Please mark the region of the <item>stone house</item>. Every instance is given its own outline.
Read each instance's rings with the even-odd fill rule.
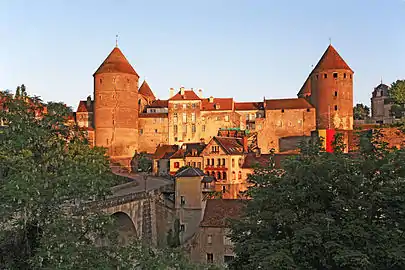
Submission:
[[[202,169],[204,165],[204,161],[201,155],[202,150],[206,147],[204,143],[184,143],[170,158],[170,174],[173,175],[177,173],[178,169],[184,166],[189,166],[197,168]]]
[[[152,158],[153,159],[152,172],[154,175],[161,176],[166,176],[170,174],[170,156],[171,156],[178,150],[178,146],[176,145],[159,145],[156,149],[156,150]]]
[[[213,190],[211,183],[213,183],[213,179],[205,175],[203,171],[197,168],[187,167],[177,172],[175,176],[175,207],[176,215],[180,222],[180,229],[181,233],[180,238],[181,242],[183,243],[191,239],[191,238],[196,232],[204,214],[205,204],[205,192],[209,192]]]
[[[216,182],[216,191],[221,191],[223,194],[223,198],[238,198],[239,192],[246,189],[246,180],[242,175],[242,168],[244,153],[247,153],[247,137],[240,138],[234,137],[226,137],[214,136],[202,152],[202,155],[204,159],[204,170],[208,176],[209,175],[215,178]]]
[[[390,124],[394,122],[394,119],[391,113],[392,102],[389,96],[389,86],[382,83],[375,87],[372,93],[371,104],[371,115],[372,119],[375,123],[382,124]]]
[[[200,263],[205,263],[226,266],[235,256],[233,249],[233,244],[229,236],[230,231],[228,223],[230,219],[237,219],[243,211],[243,200],[221,199],[210,199],[207,200],[203,218],[199,226],[198,231],[192,240],[190,253],[192,261]]]

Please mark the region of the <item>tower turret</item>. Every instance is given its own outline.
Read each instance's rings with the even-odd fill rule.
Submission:
[[[353,130],[353,76],[354,72],[352,70],[338,53],[331,44],[327,49],[310,75],[310,81],[305,84],[311,88],[311,92],[308,94],[308,87],[304,92],[308,95],[311,102],[316,108],[317,129]]]
[[[96,146],[100,146],[108,148],[108,153],[114,160],[121,161],[122,164],[128,165],[135,152],[138,148],[138,86],[139,76],[130,64],[118,47],[115,47],[94,74],[94,112],[95,142]]]

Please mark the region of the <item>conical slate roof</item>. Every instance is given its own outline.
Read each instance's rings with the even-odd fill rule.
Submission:
[[[101,65],[94,74],[93,76],[97,74],[106,73],[124,73],[131,74],[139,76],[132,66],[130,64],[124,55],[118,47],[115,47],[112,51],[107,57]]]
[[[139,89],[139,94],[141,94],[152,99],[152,100],[156,100],[156,98],[147,82],[146,81],[145,79],[144,81]]]
[[[353,72],[351,69],[335,49],[332,45],[329,45],[327,49],[321,58],[316,66],[313,71],[316,72],[324,71],[334,69],[345,69],[349,70]]]

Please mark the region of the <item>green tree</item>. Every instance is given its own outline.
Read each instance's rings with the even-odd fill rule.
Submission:
[[[405,184],[404,180],[405,170],[405,150],[388,149],[386,144],[379,142],[379,134],[366,133],[361,139],[361,145],[359,153],[347,155],[341,152],[327,153],[320,151],[319,145],[308,145],[301,154],[283,163],[282,169],[278,169],[273,166],[256,170],[250,179],[254,186],[248,190],[251,200],[247,201],[244,216],[239,220],[233,222],[231,237],[235,243],[236,258],[230,268],[235,269],[405,269]]]
[[[394,82],[393,82],[389,90],[389,94],[396,104],[401,105],[405,104],[405,80],[398,80]]]
[[[44,105],[37,98],[17,99],[7,93],[1,93],[3,108],[0,112],[0,116],[7,125],[0,134],[0,269],[168,269],[196,269],[176,250],[169,251],[159,250],[136,243],[126,246],[117,245],[113,219],[102,212],[82,207],[86,203],[104,199],[110,192],[110,188],[114,181],[109,162],[102,148],[90,148],[79,129],[65,125],[66,117],[56,109],[40,117],[36,117],[36,112],[43,111]],[[99,239],[105,239],[109,245],[101,245]]]
[[[370,108],[367,106],[363,104],[356,104],[356,105],[353,109],[353,113],[355,121],[356,120],[365,120],[370,118]]]

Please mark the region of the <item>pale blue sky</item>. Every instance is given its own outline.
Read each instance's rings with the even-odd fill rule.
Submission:
[[[405,1],[401,0],[261,0],[206,0],[202,1],[184,0],[149,0],[141,1],[119,0],[84,0],[80,1],[44,0],[32,1],[0,0],[0,89],[14,89],[19,84],[25,83],[29,93],[39,95],[45,100],[63,101],[76,108],[79,99],[84,99],[93,92],[92,74],[115,46],[115,35],[119,32],[119,46],[141,77],[145,76],[156,95],[161,99],[168,98],[169,87],[203,88],[203,96],[232,97],[239,101],[260,100],[270,98],[295,97],[311,69],[311,65],[315,65],[328,45],[330,36],[334,46],[355,72],[354,101],[368,104],[371,92],[382,76],[385,83],[405,78]]]

